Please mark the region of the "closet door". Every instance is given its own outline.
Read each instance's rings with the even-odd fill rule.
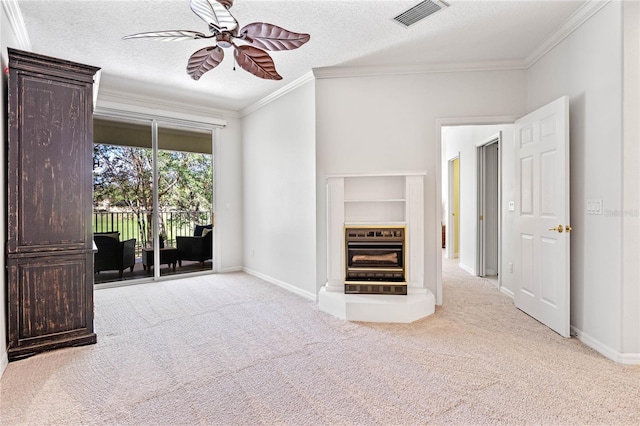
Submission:
[[[93,261],[91,231],[92,185],[92,93],[93,77],[98,68],[16,50],[9,48],[9,89],[7,206],[8,330],[10,361],[54,348],[95,343],[96,337],[93,328]]]

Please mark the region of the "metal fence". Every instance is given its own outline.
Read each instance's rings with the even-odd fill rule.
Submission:
[[[136,257],[141,256],[142,248],[153,246],[153,240],[151,218],[151,212],[143,212],[139,214],[131,211],[105,212],[93,211],[93,232],[119,232],[121,242],[132,238],[136,238]],[[205,225],[212,224],[212,211],[173,211],[161,211],[159,215],[159,229],[166,234],[165,246],[175,246],[176,236],[192,236],[196,225]]]

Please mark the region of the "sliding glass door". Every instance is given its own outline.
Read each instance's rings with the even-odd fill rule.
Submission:
[[[160,123],[154,120],[135,120],[108,117],[94,119],[94,240],[97,244],[95,282],[100,283],[200,272],[209,272],[213,270],[215,232],[214,213],[212,129],[191,127],[178,123]]]

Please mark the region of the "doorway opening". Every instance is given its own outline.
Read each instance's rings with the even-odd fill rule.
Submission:
[[[499,236],[498,263],[499,290],[511,297],[516,307],[565,337],[570,335],[570,233],[569,146],[569,98],[564,96],[522,117],[505,118],[499,121],[494,118],[480,119],[450,119],[437,121],[437,127],[441,140],[436,149],[441,149],[436,175],[439,203],[444,201],[442,196],[448,174],[444,172],[449,151],[454,150],[460,151],[460,209],[465,212],[470,211],[474,220],[465,220],[466,215],[461,216],[460,233],[460,267],[473,275],[478,275],[477,259],[479,227],[477,184],[478,172],[470,169],[478,168],[478,160],[472,158],[483,152],[474,145],[473,140],[486,141],[478,146],[486,145],[491,134],[501,133],[503,137],[498,157],[502,159],[499,180],[499,226],[502,231]],[[436,303],[442,304],[442,251],[436,250]],[[447,211],[447,206],[436,210],[436,220],[442,220],[441,211]],[[498,126],[483,126],[496,123],[514,123]],[[491,132],[481,137],[479,133],[487,130]],[[475,241],[469,244],[469,234]]]
[[[502,145],[512,141],[514,117],[503,117],[494,119],[484,119],[455,120],[440,123],[441,144],[440,181],[441,220],[446,230],[444,247],[438,254],[439,275],[437,303],[441,303],[442,281],[442,260],[456,258],[458,267],[472,275],[493,279],[500,290],[510,295],[508,290],[501,287],[501,253],[503,237],[501,233],[503,212],[506,207],[502,201],[505,197],[502,193],[506,176],[502,170],[504,153],[512,150],[502,150]],[[458,250],[454,250],[456,228],[458,236]],[[508,167],[507,173],[513,173],[513,164]],[[513,192],[512,183],[506,185],[507,189]],[[513,197],[510,191],[507,197]]]

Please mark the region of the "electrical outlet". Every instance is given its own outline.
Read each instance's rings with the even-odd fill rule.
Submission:
[[[513,263],[509,262],[508,265],[508,271],[511,273],[513,273]]]

